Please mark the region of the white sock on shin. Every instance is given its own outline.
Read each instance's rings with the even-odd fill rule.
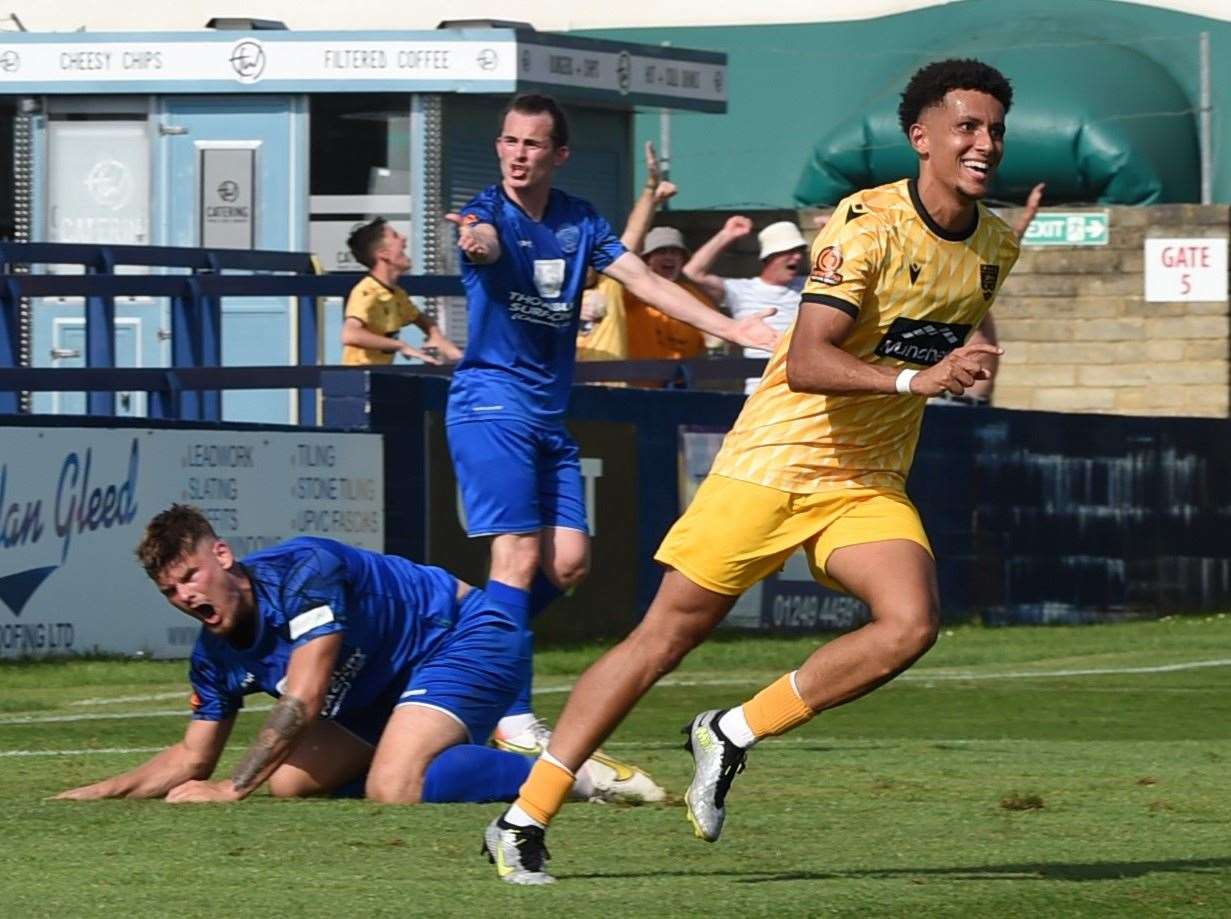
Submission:
[[[743,705],[727,710],[718,720],[718,728],[731,742],[740,747],[746,749],[752,747],[757,742],[757,738],[750,727],[743,710]]]

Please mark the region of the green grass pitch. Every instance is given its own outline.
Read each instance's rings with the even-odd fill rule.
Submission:
[[[1175,916],[1231,914],[1231,618],[1216,616],[1080,628],[946,630],[934,650],[900,680],[789,735],[758,746],[731,793],[725,837],[713,846],[693,839],[678,798],[690,774],[678,729],[696,710],[733,704],[804,659],[815,639],[722,639],[702,648],[644,701],[607,745],[610,751],[643,766],[678,797],[664,806],[569,805],[548,834],[556,886],[519,890],[502,884],[478,853],[482,828],[499,806],[382,807],[358,801],[276,801],[262,795],[238,805],[172,807],[158,801],[52,802],[51,793],[129,767],[180,736],[186,711],[184,662],[94,661],[0,664],[0,812],[6,865],[0,873],[0,913],[6,916],[769,916]],[[549,718],[558,711],[568,685],[597,649],[540,652],[537,707]],[[224,771],[244,747],[263,716],[242,715]]]

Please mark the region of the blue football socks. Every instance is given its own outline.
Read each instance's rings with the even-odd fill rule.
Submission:
[[[497,801],[511,802],[515,800],[533,765],[534,759],[526,756],[474,744],[462,744],[445,749],[430,763],[425,773],[421,800],[425,803],[483,803]]]

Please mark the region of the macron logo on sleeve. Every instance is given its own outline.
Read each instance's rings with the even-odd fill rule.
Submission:
[[[290,639],[294,641],[311,630],[335,620],[334,614],[330,606],[323,605],[301,613],[290,620],[288,624]]]

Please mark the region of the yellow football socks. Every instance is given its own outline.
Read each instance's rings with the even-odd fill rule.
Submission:
[[[574,775],[565,768],[541,756],[535,763],[528,777],[520,789],[515,805],[519,807],[537,823],[543,826],[548,825],[565,801],[574,783]]]
[[[743,711],[749,727],[758,739],[767,736],[777,736],[811,720],[815,713],[800,697],[793,683],[792,674],[788,673],[763,689],[743,705]]]

